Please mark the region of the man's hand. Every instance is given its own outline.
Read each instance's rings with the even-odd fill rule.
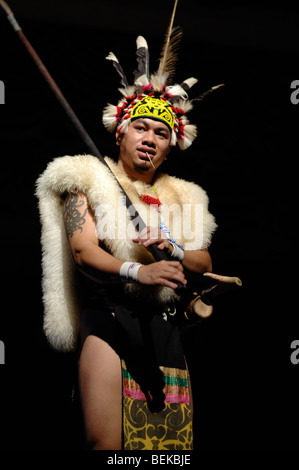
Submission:
[[[151,264],[143,266],[139,269],[137,277],[138,282],[147,285],[159,285],[169,287],[173,289],[177,288],[176,280],[185,286],[187,283],[183,272],[183,268],[180,262],[176,261],[166,261],[162,260],[164,261],[155,262]]]
[[[162,250],[166,249],[170,255],[172,254],[173,248],[166,235],[160,229],[153,227],[147,227],[139,233],[139,237],[133,238],[132,241],[147,248],[149,245],[157,244],[157,249]]]
[[[166,286],[175,289],[179,286],[175,282],[175,281],[179,282],[185,286],[187,284],[181,263],[177,261],[168,261],[164,260],[150,264],[139,269],[137,279],[139,283],[150,285],[157,285]],[[156,244],[159,250],[166,250],[171,255],[173,250],[173,246],[169,241],[166,235],[160,229],[153,227],[147,227],[132,241],[147,248],[151,245]]]
[[[181,264],[182,264],[185,269],[185,273],[187,276],[201,274],[205,272],[212,272],[212,263],[210,255],[207,249],[198,249],[194,250],[184,250],[184,258]],[[166,250],[171,256],[173,252],[173,247],[167,238],[165,234],[160,229],[152,227],[148,227],[142,231],[139,236],[133,239],[133,242],[138,243],[146,248],[156,243],[159,250]]]

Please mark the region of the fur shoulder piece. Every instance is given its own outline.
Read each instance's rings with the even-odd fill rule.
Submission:
[[[136,261],[147,265],[153,261],[151,254],[141,246],[132,242],[134,235],[129,229],[130,220],[127,214],[121,190],[110,170],[95,157],[88,155],[58,157],[51,162],[38,179],[36,185],[36,195],[38,200],[42,230],[41,236],[42,256],[42,284],[44,311],[44,332],[52,347],[60,351],[71,351],[75,348],[78,335],[80,307],[75,288],[75,269],[65,232],[63,219],[64,203],[64,194],[71,192],[84,192],[94,213],[97,226],[102,229],[108,227],[112,234],[98,235],[108,252],[116,257],[125,261]],[[214,218],[208,211],[208,199],[206,193],[198,186],[180,179],[161,174],[157,176],[154,184],[162,203],[161,216],[168,227],[173,238],[187,249],[200,249],[207,248],[211,240],[212,234],[216,228]],[[152,194],[152,187],[140,181],[133,182],[118,166],[113,160],[106,158],[107,163],[147,225],[159,227],[160,219],[156,209],[140,202],[139,194]],[[159,286],[144,286],[137,283],[123,286],[127,294],[161,304],[177,299],[177,294],[170,288]],[[125,218],[118,214],[126,214]],[[185,221],[181,214],[187,217]]]
[[[185,250],[190,250],[207,249],[211,243],[213,234],[217,228],[217,225],[214,216],[208,211],[209,199],[205,190],[196,184],[167,174],[162,174],[159,178],[155,185],[160,198],[163,203],[161,210],[162,216],[169,221],[169,229],[174,239],[184,246]],[[164,216],[165,210],[169,212]]]
[[[99,194],[97,194],[97,186],[101,186],[100,194],[106,191],[107,181],[111,181],[111,173],[97,158],[90,155],[62,156],[51,161],[36,182],[36,195],[38,199],[41,227],[42,267],[42,287],[44,311],[44,320],[43,325],[45,334],[51,346],[55,349],[61,351],[74,351],[78,337],[80,308],[75,286],[75,268],[68,244],[63,220],[64,202],[62,196],[69,192],[83,191],[87,194],[92,208],[95,209],[99,203]],[[115,191],[119,190],[116,183]]]

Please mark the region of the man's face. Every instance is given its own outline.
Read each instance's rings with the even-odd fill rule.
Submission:
[[[130,123],[127,133],[117,137],[121,137],[120,142],[120,146],[119,165],[129,174],[133,175],[133,172],[139,175],[153,176],[155,171],[162,163],[165,160],[170,149],[170,140],[171,134],[169,129],[164,123],[148,118],[140,118]],[[155,168],[153,167],[148,156],[149,155]]]

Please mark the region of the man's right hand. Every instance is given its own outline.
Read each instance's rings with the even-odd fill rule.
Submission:
[[[137,279],[141,284],[150,285],[159,285],[169,287],[175,289],[178,287],[175,281],[179,282],[185,286],[187,284],[181,263],[177,261],[164,261],[155,262],[151,264],[142,266],[138,272]]]

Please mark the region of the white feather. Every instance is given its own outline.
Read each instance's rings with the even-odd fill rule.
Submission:
[[[178,144],[180,149],[183,150],[187,149],[193,142],[197,135],[197,128],[195,125],[191,124],[187,124],[184,128],[184,133],[185,137],[184,139],[180,139],[178,140]]]
[[[218,84],[220,85],[213,86],[212,89],[213,91],[225,85],[223,84]]]
[[[104,108],[103,113],[102,120],[105,127],[109,132],[113,132],[117,124],[115,118],[117,114],[117,107],[111,104],[109,104]]]
[[[180,108],[186,113],[193,109],[193,105],[191,101],[182,99],[180,99],[174,102],[174,106]]]
[[[170,145],[172,146],[176,146],[177,141],[177,137],[175,132],[176,131],[172,130],[171,137]]]
[[[129,87],[119,88],[118,91],[125,97],[132,96],[135,92],[135,87],[133,86],[127,86]],[[122,102],[124,101],[122,98]],[[119,106],[123,103],[119,104]]]
[[[128,128],[131,122],[131,119],[124,119],[118,128],[118,129],[121,134],[125,134],[128,130]]]
[[[199,80],[193,77],[191,77],[189,78],[183,81],[185,82],[182,83],[186,83],[189,88],[190,88],[195,85],[198,81]]]
[[[146,75],[144,74],[137,78],[136,82],[135,80],[135,85],[140,86],[140,87],[149,85],[149,81]]]
[[[117,58],[113,52],[109,52],[108,57],[107,55],[106,60],[116,61],[118,64],[119,62]]]
[[[168,73],[166,72],[161,72],[163,73],[158,72],[151,75],[151,82],[155,91],[161,91],[162,89],[162,87],[166,82],[168,75]]]
[[[137,45],[137,48],[144,47],[147,49],[148,49],[148,45],[147,42],[143,36],[138,36],[136,41]]]
[[[169,86],[165,89],[168,91],[174,96],[179,96],[184,99],[187,99],[188,97],[187,93],[186,92],[180,85],[176,84],[172,86]]]

